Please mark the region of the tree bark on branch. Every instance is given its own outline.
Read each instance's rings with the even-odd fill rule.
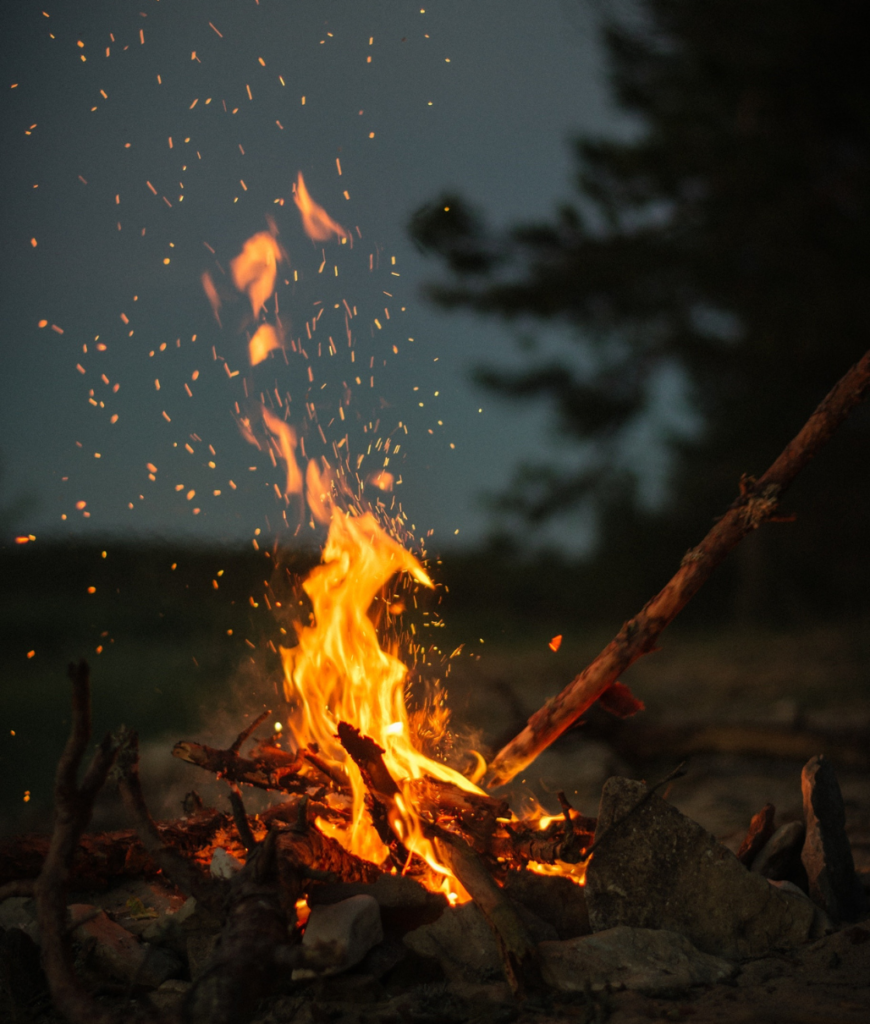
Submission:
[[[487,784],[491,789],[506,784],[567,730],[635,660],[655,649],[659,635],[703,585],[721,561],[745,537],[764,522],[775,518],[781,494],[828,440],[854,407],[863,401],[870,390],[870,350],[838,382],[768,470],[758,480],[744,475],[740,483],[740,494],[699,544],[684,555],[679,569],[662,590],[646,604],[639,614],[625,623],[619,633],[582,673],[531,717],[525,728],[496,755],[487,771]]]

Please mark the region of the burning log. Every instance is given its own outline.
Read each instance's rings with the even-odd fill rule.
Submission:
[[[430,825],[426,830],[433,843],[437,854],[459,880],[483,914],[495,936],[506,979],[514,994],[523,994],[527,989],[541,988],[540,968],[536,946],[513,906],[496,883],[478,855],[459,836]]]
[[[725,556],[749,533],[765,522],[775,520],[780,497],[798,474],[829,439],[854,407],[864,400],[870,388],[870,350],[831,390],[796,436],[760,479],[744,476],[740,484],[740,494],[697,547],[687,552],[678,571],[660,592],[647,603],[637,616],[625,623],[617,636],[582,673],[531,717],[526,727],[497,754],[487,770],[488,787],[493,788],[506,784],[570,727],[618,678],[637,659],[654,649],[659,635],[702,586]]]
[[[594,819],[585,818],[583,826],[577,821],[570,830],[566,830],[564,824],[557,821],[544,830],[518,822],[507,825],[492,838],[489,852],[495,857],[516,866],[525,865],[529,862],[553,864],[559,861],[575,865],[585,858],[587,849],[591,846],[594,836]]]
[[[409,781],[409,789],[421,811],[436,824],[450,822],[458,825],[475,848],[482,852],[490,850],[494,834],[500,827],[499,819],[509,818],[511,813],[507,801],[469,792],[450,783],[428,777]]]
[[[429,839],[440,862],[449,868],[480,909],[495,936],[506,979],[515,994],[540,986],[540,973],[535,945],[512,905],[504,895],[480,856],[461,836],[429,822],[423,821],[423,834]],[[402,799],[399,787],[390,775],[382,756],[384,752],[375,742],[343,721],[338,728],[341,742],[359,768],[375,804],[380,806],[384,821],[391,827],[389,812],[397,799]],[[477,811],[483,806],[492,814],[489,803],[465,804],[454,797],[454,807],[458,811],[471,806]],[[457,814],[454,823],[459,824],[462,818]]]
[[[305,798],[299,802],[297,822],[288,828],[276,832],[277,836],[276,845],[279,875],[287,876],[291,871],[316,881],[330,881],[338,879],[346,883],[360,882],[373,883],[382,872],[379,867],[348,852],[335,840],[321,832],[316,826],[309,823]]]
[[[242,731],[230,747],[224,750],[189,741],[179,741],[172,750],[173,756],[202,768],[231,782],[244,784],[267,790],[272,790],[295,794],[321,795],[328,790],[349,793],[349,787],[338,766],[330,765],[321,757],[313,745],[293,753],[261,743],[254,750],[251,757],[243,758],[238,751],[253,732],[272,712],[266,711]]]

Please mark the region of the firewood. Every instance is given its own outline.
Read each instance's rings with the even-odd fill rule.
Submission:
[[[528,989],[536,989],[542,986],[537,948],[529,933],[513,906],[504,894],[478,855],[459,836],[433,826],[427,826],[426,831],[432,841],[439,859],[447,866],[461,883],[483,914],[495,937],[506,979],[515,995],[523,995]]]
[[[370,880],[367,869],[380,874],[373,864],[361,869],[361,878],[353,877],[355,867],[366,864],[344,851],[337,843],[300,821],[284,831],[276,824],[251,851],[246,864],[229,884],[223,928],[213,957],[195,983],[185,1002],[185,1020],[193,1024],[234,1024],[250,1013],[250,1008],[277,989],[290,968],[303,967],[322,969],[334,963],[331,949],[302,947],[291,933],[296,923],[295,903],[304,888],[304,879],[329,873],[311,870],[309,857],[338,868],[337,874],[350,880]]]
[[[338,738],[359,769],[368,791],[367,807],[374,827],[379,837],[389,850],[393,866],[400,870],[408,860],[409,854],[401,838],[394,833],[389,818],[389,810],[393,808],[395,798],[399,793],[398,786],[391,776],[383,761],[384,750],[373,740],[362,735],[359,730],[345,722],[338,722]]]
[[[125,806],[136,821],[139,837],[147,852],[168,878],[187,895],[195,897],[197,902],[217,912],[225,896],[224,887],[215,879],[206,876],[196,863],[179,850],[165,844],[147,808],[142,791],[138,770],[139,757],[137,733],[122,727],[120,731],[121,741],[115,770],[120,794]]]
[[[83,834],[74,851],[68,879],[70,887],[82,890],[100,890],[109,888],[126,878],[152,877],[161,870],[147,852],[134,828],[107,832]],[[6,884],[24,886],[33,884],[21,879],[35,879],[41,870],[51,842],[51,836],[43,834],[26,834],[0,839],[0,893],[6,892]],[[209,811],[190,819],[168,822],[155,822],[158,833],[164,843],[191,854],[208,845],[217,831],[229,827],[232,819],[227,815]],[[16,895],[10,891],[6,895]]]
[[[836,384],[795,437],[761,478],[743,477],[739,495],[698,546],[687,552],[678,571],[660,592],[647,603],[637,616],[625,623],[619,633],[582,673],[531,717],[525,728],[496,755],[487,772],[488,787],[494,788],[506,784],[570,727],[635,660],[655,649],[659,635],[703,585],[720,562],[748,534],[765,522],[775,519],[782,494],[798,474],[830,438],[849,413],[870,392],[870,351]]]
[[[105,782],[118,752],[119,744],[111,735],[106,736],[98,747],[81,782],[77,780],[79,768],[89,742],[91,726],[89,668],[82,660],[78,665],[70,665],[69,674],[72,684],[72,710],[70,734],[58,764],[55,782],[55,823],[48,851],[34,889],[43,965],[55,1008],[73,1024],[119,1024],[116,1015],[98,1004],[87,991],[74,970],[66,919],[66,890],[71,863],[82,833],[90,820],[95,798]]]
[[[347,851],[335,840],[325,835],[313,825],[303,832],[290,829],[279,831],[276,846],[279,873],[292,869],[317,882],[333,881],[374,883],[382,873],[382,868]]]
[[[565,863],[578,863],[584,859],[585,852],[593,843],[594,827],[588,831],[577,828],[567,832],[563,823],[557,822],[547,830],[541,831],[533,827],[524,826],[520,823],[506,827],[492,838],[489,848],[491,855],[515,867],[523,866],[530,861],[551,864],[561,861]],[[588,823],[596,819],[585,819]]]
[[[423,831],[433,844],[437,857],[449,868],[481,910],[495,936],[507,982],[516,995],[541,984],[536,947],[513,907],[501,891],[482,859],[460,835],[423,820]],[[383,749],[374,741],[346,723],[340,722],[338,732],[341,742],[359,768],[374,802],[390,810],[400,789],[383,761]],[[451,793],[455,805],[462,803],[456,795]],[[453,820],[456,825],[461,819],[457,816]],[[430,791],[437,792],[439,787],[433,786]],[[486,803],[486,807],[489,813],[493,808]],[[383,817],[389,823],[389,815]]]
[[[510,809],[507,801],[495,799],[463,790],[457,785],[428,777],[410,781],[409,788],[414,798],[414,803],[420,813],[435,824],[453,822],[459,826],[475,848],[481,850],[488,849],[498,825],[498,818],[510,818]]]
[[[348,784],[313,751],[304,750],[293,753],[272,747],[258,747],[251,758],[241,757],[234,746],[224,750],[191,741],[178,741],[172,751],[173,756],[234,782],[291,794],[307,793],[312,795],[330,790],[349,792]],[[305,768],[316,773],[315,777],[303,772]]]

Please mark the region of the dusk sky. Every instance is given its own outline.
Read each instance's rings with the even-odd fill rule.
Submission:
[[[364,479],[383,467],[386,437],[397,499],[429,548],[474,543],[490,526],[480,495],[505,486],[517,461],[554,446],[544,414],[500,403],[468,380],[473,365],[515,360],[514,331],[503,325],[440,312],[425,304],[420,287],[440,271],[416,252],[405,231],[411,212],[445,190],[457,191],[499,223],[545,216],[571,192],[572,161],[567,141],[581,131],[606,132],[619,126],[607,99],[592,5],[561,0],[449,0],[379,3],[339,0],[155,0],[37,4],[28,1],[5,6],[0,42],[6,76],[2,121],[5,184],[0,201],[3,222],[4,400],[0,409],[0,509],[28,500],[13,529],[41,537],[160,536],[239,541],[285,529],[275,485],[283,486],[283,469],[243,438],[238,420],[263,401],[304,437],[308,456],[332,458],[336,444]],[[278,266],[277,308],[287,345],[255,367],[247,359],[252,307],[230,282],[230,263],[253,234],[268,230],[268,217],[289,260]],[[349,232],[354,244],[309,240],[292,196],[299,171],[315,201]],[[204,271],[211,275],[223,299],[219,327],[200,282]]]

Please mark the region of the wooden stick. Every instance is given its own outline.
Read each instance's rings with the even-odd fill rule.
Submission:
[[[69,885],[78,891],[110,888],[127,878],[150,877],[158,873],[159,869],[147,852],[133,828],[108,832],[83,834],[76,848],[68,879]],[[33,883],[21,879],[35,879],[41,870],[50,846],[51,835],[30,834],[0,838],[0,899],[10,895],[29,895],[25,890],[15,894],[8,886],[32,887]],[[232,819],[227,815],[210,810],[185,821],[155,823],[164,844],[192,854],[211,843],[215,833],[220,829],[229,827]]]
[[[302,793],[315,794],[326,788],[349,793],[349,785],[313,751],[301,750],[294,754],[277,748],[260,746],[247,758],[239,756],[237,744],[247,738],[243,732],[229,749],[224,750],[191,741],[178,741],[172,751],[172,755],[231,781],[263,789],[294,794]],[[323,776],[322,780],[300,773],[300,769],[309,764]]]
[[[225,887],[216,879],[206,876],[199,866],[178,850],[165,845],[147,807],[141,787],[138,769],[139,756],[137,733],[122,727],[121,732],[122,740],[117,769],[119,793],[126,808],[135,820],[139,837],[146,851],[167,877],[187,895],[195,897],[199,903],[217,912],[225,897]]]
[[[425,832],[432,841],[439,859],[449,867],[479,908],[494,934],[506,980],[515,995],[523,995],[528,988],[541,988],[540,969],[536,946],[516,911],[477,854],[460,836],[432,826],[425,826]]]
[[[678,571],[660,592],[647,603],[638,615],[625,623],[617,636],[578,677],[530,718],[526,727],[496,755],[487,772],[487,785],[492,788],[506,784],[569,728],[634,661],[655,648],[659,635],[702,586],[716,567],[744,536],[759,527],[764,521],[774,518],[781,495],[799,473],[829,439],[851,410],[866,398],[870,385],[870,351],[835,385],[804,426],[760,479],[745,477],[741,480],[741,493],[697,547],[687,552]]]
[[[54,1005],[62,1015],[75,1024],[116,1024],[115,1015],[95,1002],[76,975],[67,931],[66,908],[66,886],[71,862],[81,835],[90,819],[95,798],[107,777],[118,751],[117,743],[110,735],[105,738],[96,751],[81,783],[77,779],[82,759],[89,742],[91,728],[89,670],[86,662],[68,666],[72,686],[72,717],[70,734],[58,764],[55,782],[55,823],[49,849],[34,889],[43,965]]]

